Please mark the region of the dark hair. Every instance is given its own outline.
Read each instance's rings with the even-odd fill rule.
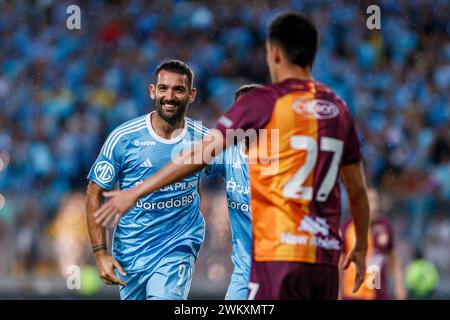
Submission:
[[[301,13],[289,12],[279,14],[271,24],[269,29],[268,40],[273,43],[279,45],[291,63],[304,68],[308,66],[312,67],[318,46],[318,32],[313,22],[305,15]]]
[[[160,64],[155,71],[155,81],[157,81],[158,74],[163,70],[187,76],[189,88],[192,88],[193,84],[193,82],[194,74],[192,70],[187,64],[182,61],[178,60],[167,60]]]
[[[238,98],[245,93],[246,93],[254,89],[262,87],[262,85],[258,84],[245,84],[247,85],[242,85],[235,93],[235,100],[236,102]]]

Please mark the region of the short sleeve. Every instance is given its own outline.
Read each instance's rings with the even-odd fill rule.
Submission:
[[[356,131],[355,124],[353,118],[349,113],[349,131],[347,137],[345,141],[344,150],[342,160],[342,165],[347,165],[357,163],[361,161],[360,141]]]
[[[255,129],[257,130],[264,127],[268,123],[271,118],[277,95],[273,88],[268,87],[258,88],[246,93],[223,115],[219,119],[216,125],[216,129],[220,130],[225,137],[226,129],[243,129],[244,131],[250,129]]]
[[[88,179],[94,182],[101,187],[106,190],[111,190],[118,179],[118,175],[121,169],[121,154],[120,145],[113,139],[111,139],[111,134],[104,144],[97,158],[91,168],[88,175]]]

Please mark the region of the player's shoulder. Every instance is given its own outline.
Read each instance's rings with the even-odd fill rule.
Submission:
[[[124,137],[126,136],[139,134],[140,133],[147,129],[147,115],[143,115],[134,118],[123,123],[119,125],[112,131],[108,137],[108,140],[119,140]]]
[[[112,132],[113,133],[118,131],[122,131],[127,130],[141,126],[145,126],[146,125],[147,115],[142,115],[137,117],[136,117],[126,121],[118,125]]]
[[[255,88],[248,92],[244,94],[240,100],[248,99],[267,100],[276,100],[280,95],[281,97],[282,93],[278,84],[267,84],[259,87]]]
[[[204,125],[202,121],[193,119],[188,117],[185,117],[186,124],[187,128],[188,131],[193,134],[196,135],[200,134],[202,136],[207,135],[209,131],[209,129]]]
[[[127,121],[119,125],[110,133],[105,142],[104,146],[103,151],[106,157],[110,158],[114,149],[115,149],[117,145],[121,144],[125,138],[132,138],[137,135],[141,135],[146,129],[147,131],[146,114],[141,116],[137,117]]]
[[[323,98],[337,105],[341,111],[349,112],[347,105],[344,99],[336,92],[330,88],[326,85],[316,80],[315,79],[316,93],[316,97],[321,98]]]

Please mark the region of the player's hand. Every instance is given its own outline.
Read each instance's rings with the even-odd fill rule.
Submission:
[[[119,279],[115,274],[114,269],[117,269],[121,275],[126,276],[126,274],[120,265],[112,256],[103,252],[101,253],[97,253],[95,256],[96,263],[98,272],[101,279],[106,285],[118,285],[127,286],[127,283]]]
[[[135,204],[138,199],[138,197],[133,189],[112,191],[103,193],[103,196],[110,199],[99,209],[94,213],[94,217],[97,224],[101,224],[105,228],[109,223],[113,227],[117,224],[123,214]]]
[[[354,248],[349,254],[346,259],[343,266],[344,271],[347,269],[352,261],[355,264],[356,270],[355,280],[353,290],[352,292],[355,293],[358,291],[363,282],[365,278],[366,268],[366,262],[365,264],[367,249],[362,249]]]

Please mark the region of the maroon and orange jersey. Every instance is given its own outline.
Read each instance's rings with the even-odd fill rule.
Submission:
[[[338,178],[340,166],[359,162],[361,158],[359,142],[351,115],[343,101],[326,86],[314,80],[287,79],[281,82],[253,90],[245,94],[225,115],[220,118],[216,127],[226,136],[228,129],[258,130],[258,141],[249,148],[249,170],[251,193],[253,240],[253,252],[255,261],[290,261],[338,265],[341,246],[339,231],[341,205]]]
[[[349,268],[343,274],[343,299],[374,300],[380,299],[385,300],[389,298],[387,283],[387,265],[388,257],[394,247],[394,239],[392,227],[386,217],[378,216],[371,221],[368,238],[368,247],[366,263],[366,274],[365,279],[359,290],[355,293],[352,292],[356,271],[354,264],[350,264]],[[345,256],[352,250],[356,241],[354,226],[352,222],[348,221],[343,225],[342,233],[344,242],[343,245]]]

